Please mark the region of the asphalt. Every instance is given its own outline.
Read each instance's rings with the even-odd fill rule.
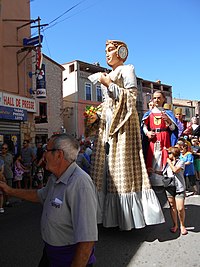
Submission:
[[[157,195],[163,208],[165,219],[165,223],[157,225],[149,226],[139,230],[134,229],[127,232],[121,232],[117,229],[110,229],[100,228],[99,239],[96,250],[97,262],[96,267],[144,267],[177,267],[200,266],[200,252],[199,248],[200,232],[200,196],[195,197],[193,196],[187,197],[185,202],[186,218],[185,223],[188,231],[188,235],[182,236],[179,230],[176,234],[172,233],[168,230],[172,227],[172,223],[168,204],[167,204],[165,195],[162,191],[158,191]]]
[[[168,206],[166,203],[166,199],[163,193],[158,191],[157,196],[162,204],[166,222],[159,225],[147,226],[141,229],[134,229],[130,231],[121,231],[117,228],[105,228],[101,225],[98,226],[99,230],[99,240],[96,245],[96,249],[95,253],[97,260],[95,267],[154,267],[152,266],[161,267],[185,267],[192,266],[196,267],[200,266],[200,252],[199,248],[200,236],[200,196],[195,197],[191,196],[186,198],[186,202],[185,206],[186,212],[186,226],[188,230],[188,235],[183,236],[178,232],[174,234],[169,231],[172,224]],[[12,199],[13,203],[13,208],[6,208],[5,213],[0,215],[0,234],[1,238],[0,255],[0,267],[37,267],[42,251],[43,245],[40,233],[40,219],[42,208],[39,204],[31,203],[24,201],[20,201],[17,199]]]

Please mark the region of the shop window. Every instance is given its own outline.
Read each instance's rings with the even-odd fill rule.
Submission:
[[[41,102],[39,104],[39,116],[35,116],[35,123],[48,123],[47,116],[47,103]]]

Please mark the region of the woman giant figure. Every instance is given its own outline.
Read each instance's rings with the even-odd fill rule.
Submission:
[[[143,156],[140,132],[140,125],[136,108],[137,87],[137,83],[133,65],[123,65],[128,55],[128,49],[126,44],[120,41],[112,40],[106,41],[106,57],[107,63],[113,70],[109,73],[98,73],[98,80],[102,85],[104,100],[101,106],[101,112],[98,113],[99,127],[96,136],[94,151],[92,156],[91,171],[91,176],[96,186],[99,204],[99,212],[98,220],[106,227],[114,227],[118,226],[121,230],[129,230],[133,228],[141,228],[146,225],[156,224],[164,222],[163,214],[158,200],[154,192],[151,188]],[[92,82],[92,77],[88,77]]]

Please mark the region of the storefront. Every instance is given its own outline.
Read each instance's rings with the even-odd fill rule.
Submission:
[[[20,151],[21,145],[21,141],[22,129],[24,129],[21,124],[23,124],[27,123],[28,117],[28,112],[35,112],[35,100],[27,98],[0,92],[0,148],[3,143],[5,142],[9,145],[9,150],[14,154],[15,154]]]

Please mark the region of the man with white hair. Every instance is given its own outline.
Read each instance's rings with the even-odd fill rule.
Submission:
[[[8,186],[1,181],[0,188],[4,190],[7,194],[21,198],[34,202],[41,202],[43,205],[43,211],[41,221],[41,231],[45,246],[44,247],[43,256],[38,267],[56,266],[65,267],[69,266],[78,267],[92,266],[95,261],[94,252],[94,245],[97,240],[97,221],[96,217],[97,209],[97,204],[94,187],[93,183],[89,175],[84,172],[75,162],[79,151],[79,145],[78,141],[68,134],[58,134],[51,137],[47,144],[45,151],[46,168],[52,173],[46,186],[37,190],[15,189]]]

